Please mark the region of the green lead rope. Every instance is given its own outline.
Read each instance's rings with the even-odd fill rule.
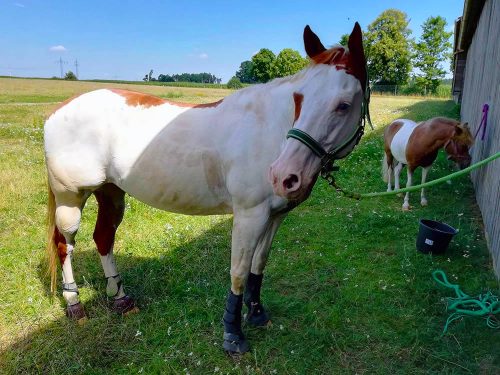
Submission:
[[[447,320],[443,330],[444,335],[447,331],[449,326],[452,322],[465,316],[485,317],[487,326],[494,329],[500,329],[500,320],[495,315],[500,314],[500,299],[489,291],[476,297],[472,297],[463,292],[458,284],[453,284],[448,281],[445,273],[441,270],[437,270],[432,273],[433,278],[439,285],[455,290],[456,298],[450,297],[448,299],[447,311],[451,312]]]
[[[442,183],[448,180],[456,178],[468,173],[473,170],[479,168],[488,163],[500,157],[500,152],[497,153],[464,169],[423,184],[411,186],[411,187],[385,192],[363,193],[362,194],[348,191],[343,189],[337,185],[332,173],[328,176],[323,176],[331,186],[348,198],[351,198],[359,200],[363,198],[370,198],[374,197],[395,195],[399,193],[403,193],[415,191]]]

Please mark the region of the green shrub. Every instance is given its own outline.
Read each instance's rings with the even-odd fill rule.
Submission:
[[[233,76],[229,81],[227,84],[227,88],[232,89],[239,89],[243,87],[243,85],[239,78],[238,78],[235,76]]]

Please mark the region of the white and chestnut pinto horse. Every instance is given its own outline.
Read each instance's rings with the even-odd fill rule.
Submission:
[[[417,167],[422,167],[422,184],[425,183],[427,175],[438,154],[439,149],[443,148],[448,155],[448,159],[455,161],[461,170],[470,165],[471,159],[468,148],[473,144],[473,138],[468,127],[467,123],[463,124],[455,120],[441,117],[437,117],[417,124],[413,121],[405,119],[397,119],[384,129],[384,146],[385,152],[382,164],[383,176],[384,181],[388,183],[387,192],[392,190],[391,177],[394,176],[395,190],[400,189],[399,178],[403,166],[407,166],[407,187],[411,187],[413,173]],[[405,212],[410,209],[409,200],[409,194],[407,191],[402,208]],[[421,193],[421,205],[426,207],[427,203],[423,187]]]
[[[88,197],[94,193],[98,203],[98,214],[94,237],[107,281],[107,294],[114,299],[113,309],[122,314],[134,309],[134,300],[126,294],[113,257],[115,233],[123,217],[125,192],[158,209],[193,215],[233,213],[231,261],[231,286],[224,315],[224,347],[228,352],[239,353],[250,350],[241,328],[241,313],[243,300],[249,309],[249,324],[266,325],[268,317],[260,301],[260,291],[264,269],[273,237],[288,211],[307,198],[326,159],[342,158],[352,151],[362,131],[360,117],[366,84],[366,72],[361,30],[357,22],[345,48],[340,46],[326,49],[307,25],[304,31],[305,49],[311,60],[310,66],[293,76],[243,89],[217,103],[194,106],[175,103],[147,95],[123,90],[103,89],[84,94],[67,102],[50,116],[45,125],[45,152],[49,184],[49,247],[52,281],[54,286],[57,257],[62,267],[63,295],[67,303],[67,315],[76,319],[84,319],[85,313],[79,299],[71,262],[83,207]],[[318,148],[325,153],[336,150],[322,159],[317,156]],[[286,137],[293,127],[295,132]]]

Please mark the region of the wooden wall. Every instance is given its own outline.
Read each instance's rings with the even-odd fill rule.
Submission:
[[[477,28],[473,37],[467,56],[464,87],[462,95],[461,118],[469,123],[474,135],[480,123],[482,115],[482,108],[485,103],[489,104],[488,125],[484,141],[481,141],[480,133],[471,151],[473,163],[500,151],[500,0],[487,0],[482,11]],[[472,172],[471,177],[475,188],[477,201],[482,213],[486,235],[493,259],[496,274],[500,279],[500,159],[497,159],[484,167]]]

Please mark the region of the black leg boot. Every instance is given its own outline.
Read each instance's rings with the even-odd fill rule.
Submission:
[[[234,295],[231,290],[227,298],[225,311],[223,316],[224,334],[223,336],[224,340],[223,344],[224,350],[230,354],[241,354],[249,351],[249,345],[243,334],[241,326],[241,314],[243,298],[243,295]]]
[[[250,273],[247,282],[244,294],[244,299],[245,303],[248,308],[248,313],[246,317],[246,322],[253,326],[259,327],[266,326],[269,321],[269,317],[266,312],[260,301],[260,294],[263,277],[263,274],[257,275]]]

